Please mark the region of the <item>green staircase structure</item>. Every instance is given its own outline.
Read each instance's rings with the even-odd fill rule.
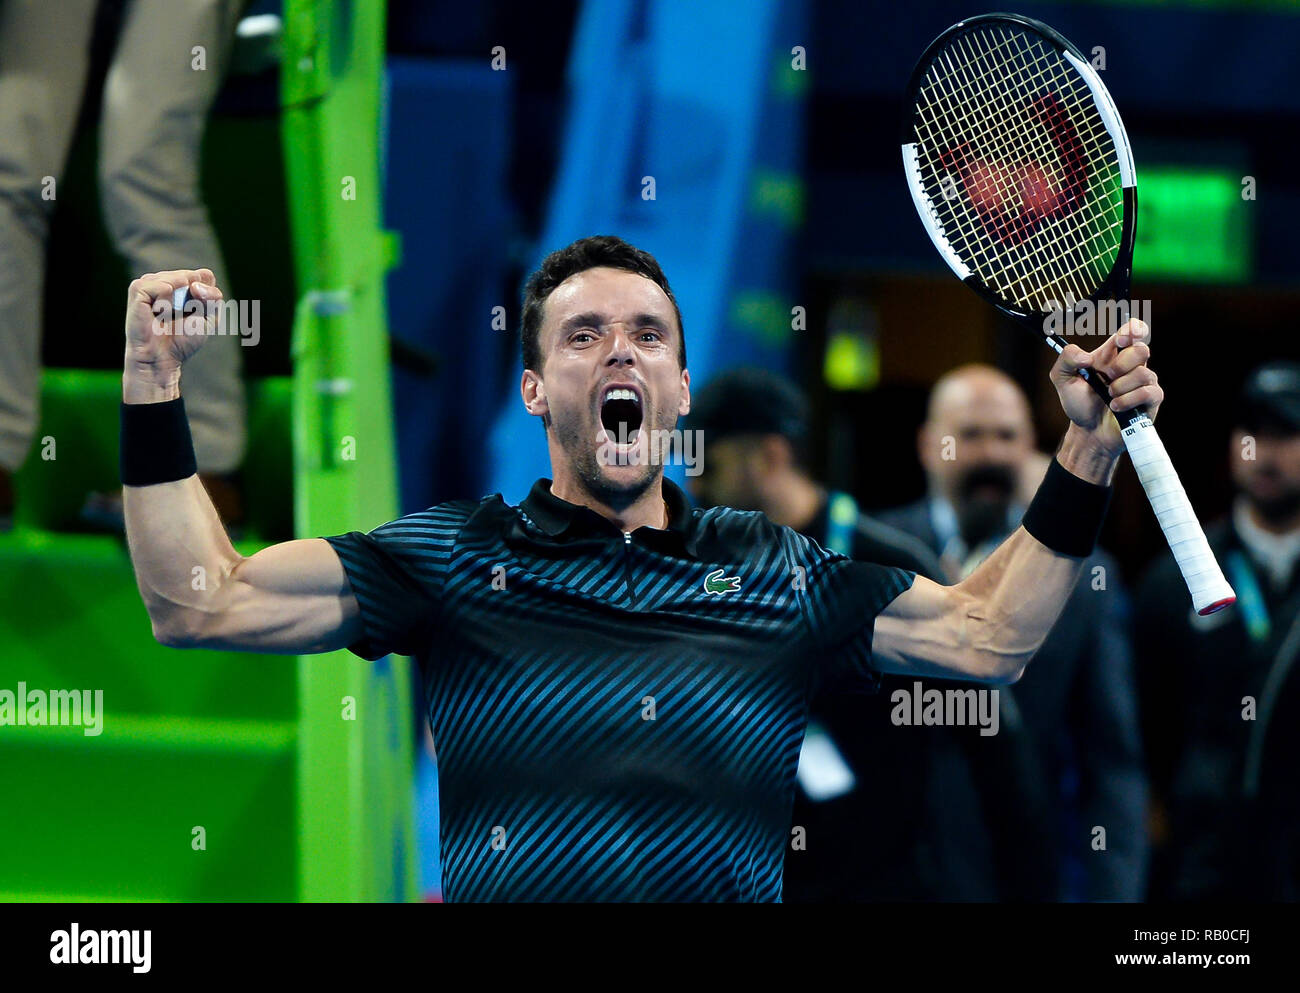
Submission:
[[[417,866],[412,800],[412,717],[407,660],[392,658],[368,664],[345,652],[299,658],[166,648],[154,641],[122,537],[75,533],[86,493],[117,488],[119,372],[46,370],[37,443],[15,482],[18,498],[14,531],[0,536],[0,689],[102,691],[102,733],[87,736],[84,727],[0,724],[0,901],[361,901],[415,899]],[[379,119],[384,29],[383,4],[285,0],[281,124],[298,293],[292,340],[292,375],[249,382],[250,449],[244,468],[247,531],[235,547],[249,556],[275,535],[317,536],[373,527],[395,516],[397,503],[383,279],[395,251],[380,226]],[[347,177],[356,196],[343,196]]]

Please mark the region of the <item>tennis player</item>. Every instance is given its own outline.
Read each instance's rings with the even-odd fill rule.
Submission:
[[[366,660],[394,653],[413,655],[423,669],[439,760],[444,898],[449,901],[779,901],[795,774],[811,691],[833,674],[871,685],[881,672],[1003,683],[1016,681],[1059,615],[1102,523],[1122,442],[1117,423],[1077,372],[1095,367],[1114,379],[1114,411],[1162,401],[1141,322],[1133,321],[1092,352],[1067,347],[1050,374],[1071,424],[1021,526],[961,583],[946,587],[899,568],[852,561],[755,512],[691,509],[682,492],[662,475],[667,433],[690,408],[690,384],[680,311],[657,261],[617,237],[585,238],[549,255],[525,287],[521,402],[543,423],[552,470],[516,508],[497,495],[439,505],[365,532],[284,542],[244,558],[233,547],[196,473],[180,392],[181,369],[204,336],[175,334],[154,312],[180,288],[209,303],[221,296],[208,269],[145,274],[129,286],[122,416],[122,471],[129,548],[157,640],[170,646],[303,654],[348,648]],[[208,582],[191,583],[201,565]]]

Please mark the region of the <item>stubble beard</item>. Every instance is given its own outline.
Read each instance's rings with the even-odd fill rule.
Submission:
[[[562,420],[552,415],[551,426],[561,450],[567,457],[574,475],[584,490],[593,498],[615,510],[625,509],[643,496],[662,476],[663,463],[656,452],[646,464],[628,467],[618,466],[619,478],[610,478],[609,471],[613,467],[601,465],[595,440],[601,427],[599,421],[591,422],[586,419]],[[653,438],[655,430],[665,431],[671,429],[672,425],[648,425],[648,417],[644,419],[639,431],[650,432],[646,439],[647,444]]]

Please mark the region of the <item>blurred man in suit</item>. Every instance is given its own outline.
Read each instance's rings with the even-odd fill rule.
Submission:
[[[1144,821],[1146,790],[1136,712],[1136,689],[1126,620],[1126,601],[1115,561],[1100,551],[1087,560],[1081,578],[1037,658],[1041,664],[1014,687],[1021,720],[1034,741],[1042,780],[1035,792],[1047,796],[1053,822],[1044,826],[1051,838],[1050,889],[1056,899],[1130,901],[1142,899],[1147,851]],[[1028,400],[1012,380],[992,367],[968,364],[943,376],[931,393],[927,418],[918,435],[918,451],[929,485],[925,499],[880,515],[883,520],[923,540],[941,559],[950,583],[963,578],[1017,526],[1025,508],[1022,495],[1035,487],[1046,462],[1035,450]],[[1026,826],[1018,821],[993,826],[1003,845],[1013,845]],[[999,803],[994,810],[1015,809]]]

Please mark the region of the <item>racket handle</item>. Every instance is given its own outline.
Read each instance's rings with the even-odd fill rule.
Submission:
[[[1197,614],[1210,615],[1236,601],[1235,594],[1223,575],[1166,450],[1151,421],[1144,415],[1138,415],[1121,431],[1131,460],[1189,590]]]

